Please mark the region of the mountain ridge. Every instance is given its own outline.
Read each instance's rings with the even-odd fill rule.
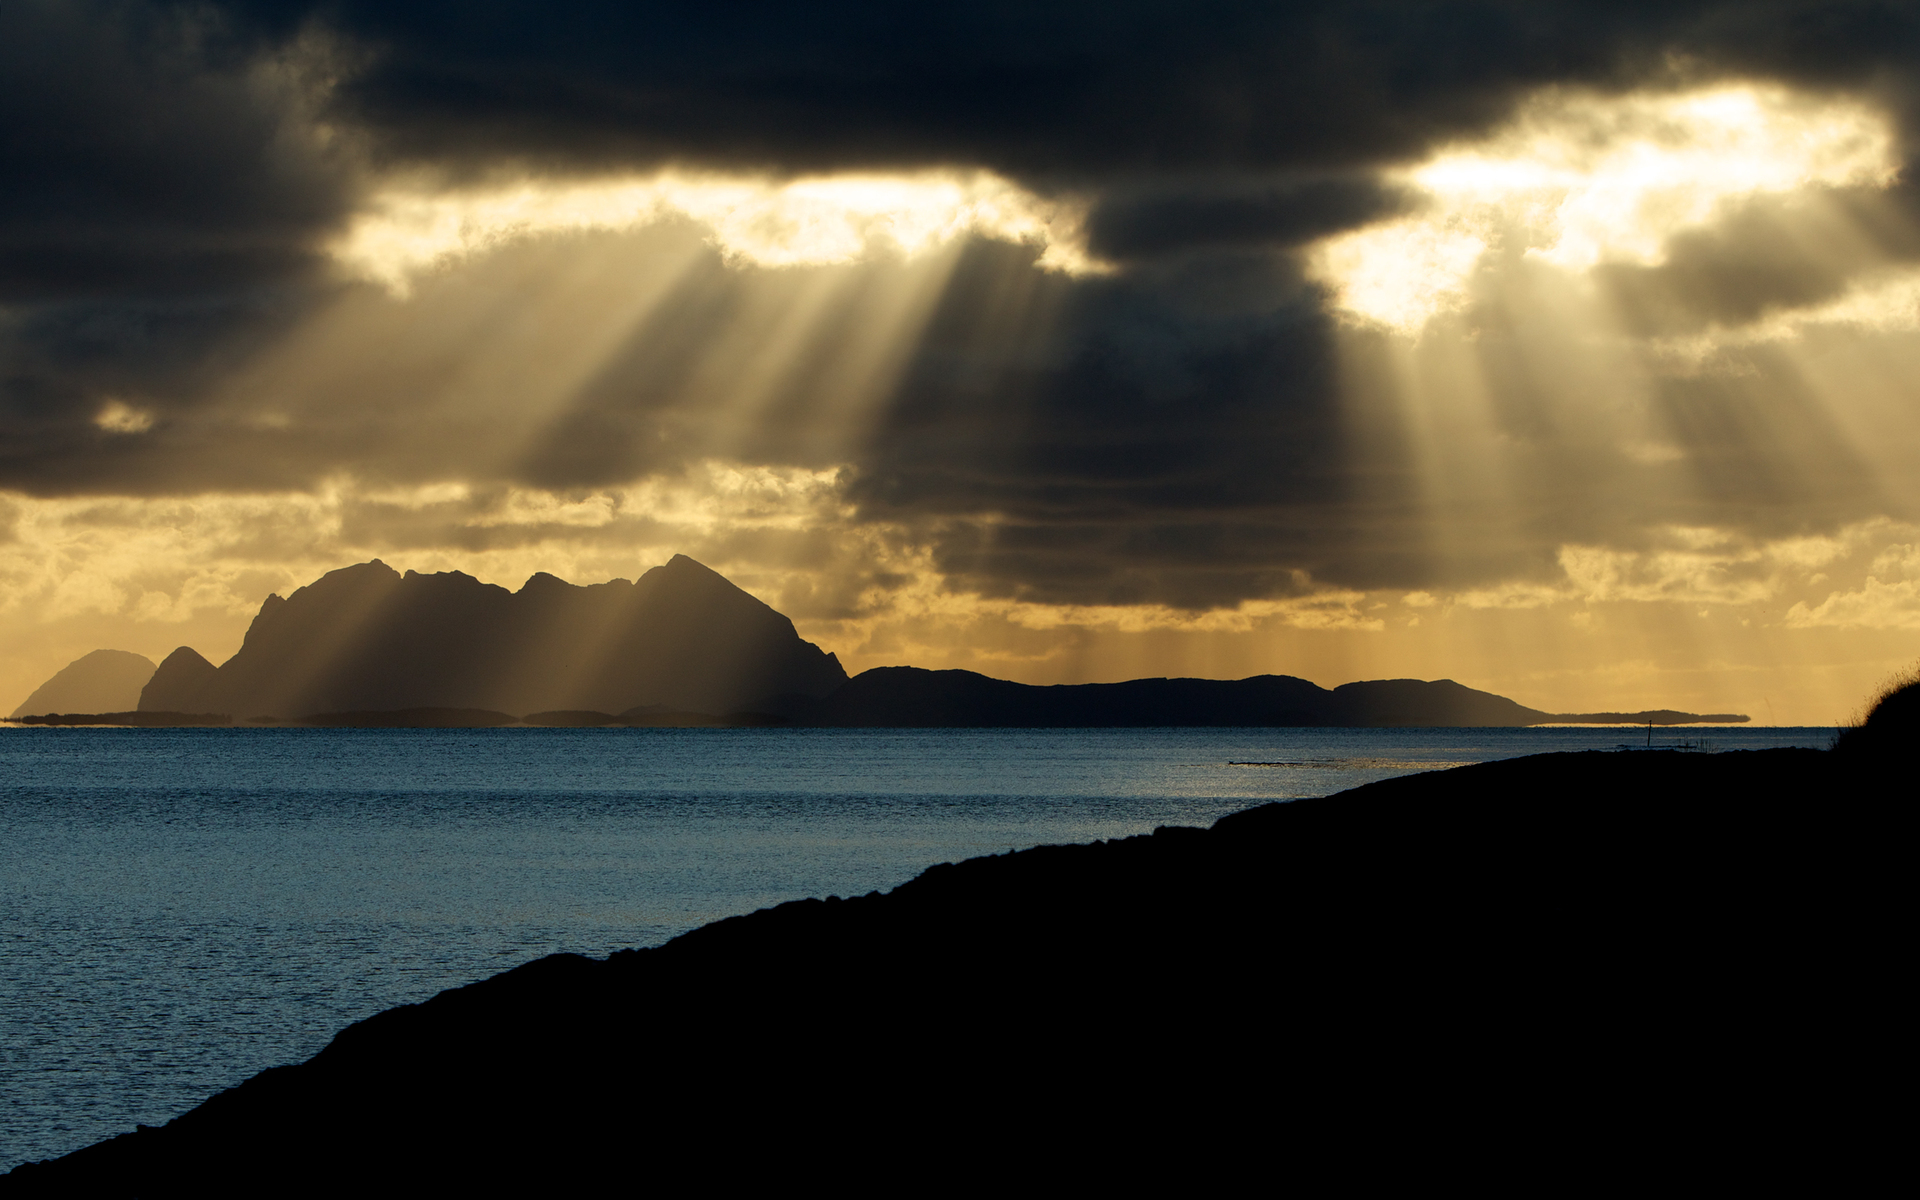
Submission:
[[[1145,678],[1113,683],[1029,685],[957,669],[879,666],[849,680],[837,657],[800,638],[791,620],[695,560],[678,554],[638,578],[580,586],[538,571],[515,592],[459,572],[401,573],[378,559],[330,571],[286,596],[270,595],[262,604],[237,653],[217,667],[190,647],[180,646],[159,665],[122,651],[96,651],[47,682],[12,718],[63,716],[63,723],[125,724],[129,709],[153,725],[165,714],[226,715],[236,723],[447,726],[465,720],[477,725],[797,725],[839,727],[1506,727],[1569,723],[1642,724],[1745,723],[1744,713],[1699,714],[1675,711],[1551,713],[1448,680],[1364,680],[1327,688],[1291,675],[1259,675],[1237,680]],[[102,663],[135,669],[97,706],[34,704]]]
[[[788,618],[683,554],[631,581],[621,579],[582,587],[538,572],[517,593],[458,572],[401,574],[378,559],[333,571],[287,596],[268,596],[235,655],[206,676],[185,659],[167,681],[201,676],[199,685],[142,699],[141,707],[231,714],[237,718],[299,719],[313,714],[415,709],[471,709],[516,714],[555,710],[627,710],[644,704],[699,711],[736,711],[768,693],[825,694],[847,679],[836,657],[801,639]]]
[[[1549,713],[1448,680],[1424,681],[1409,679],[1358,681],[1327,689],[1297,676],[1263,675],[1234,680],[1148,678],[1115,683],[1026,685],[961,670],[885,667],[866,670],[821,701],[785,698],[773,710],[798,724],[850,727],[1504,727],[1550,724],[1605,723],[1745,723],[1745,714],[1695,714],[1662,709],[1638,713]]]

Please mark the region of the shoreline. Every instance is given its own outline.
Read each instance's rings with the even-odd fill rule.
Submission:
[[[1063,1051],[1019,1012],[1088,1011],[1080,1043],[1136,1045],[1149,1074],[1218,1085],[1217,1070],[1151,1035],[1169,1013],[1278,1008],[1275,1019],[1348,1031],[1387,1017],[1380,999],[1420,977],[1445,1014],[1514,1054],[1522,1032],[1580,1056],[1548,1027],[1599,1010],[1599,997],[1562,994],[1515,1029],[1494,1029],[1474,1009],[1543,972],[1590,974],[1605,963],[1637,988],[1656,978],[1706,1001],[1760,969],[1758,936],[1785,910],[1830,912],[1860,895],[1859,806],[1811,800],[1845,772],[1822,750],[1771,750],[1709,755],[1632,755],[1600,751],[1509,759],[1377,782],[1323,799],[1264,805],[1223,818],[1210,829],[1172,828],[1124,840],[1034,849],[935,867],[894,890],[852,899],[802,900],[704,926],[656,948],[591,961],[561,954],[350,1026],[314,1060],[265,1072],[173,1121],[14,1172],[8,1183],[166,1189],[191,1176],[261,1169],[349,1146],[352,1171],[381,1170],[426,1183],[470,1179],[456,1160],[422,1161],[423,1146],[569,1145],[567,1128],[617,1138],[610,1122],[654,1123],[699,1146],[716,1136],[609,1080],[648,1076],[722,1104],[708,1077],[769,1081],[798,1074],[847,1103],[882,1078],[963,1129],[974,1128],[963,1104],[899,1077],[892,1045],[916,1062],[1004,1052],[1015,1090],[1037,1084],[1032,1064],[1067,1053],[1075,1102],[1110,1115],[1115,1096],[1157,1112],[1164,1106],[1080,1051]],[[1686,965],[1693,928],[1731,921],[1739,936],[1714,951],[1715,972]],[[665,1027],[709,1031],[641,1050],[614,1031]],[[391,1093],[411,1097],[405,1137],[385,1129]],[[788,1112],[794,1130],[754,1128],[784,1145],[795,1129],[826,1136],[814,1118]],[[500,1169],[563,1169],[546,1150]],[[1276,1069],[1283,1046],[1259,1042],[1251,1059]],[[1788,957],[1832,956],[1813,944],[1788,938]],[[552,1112],[513,1105],[516,1095],[549,1096]],[[1641,1022],[1636,1034],[1668,1048],[1668,1036]],[[1811,868],[1783,878],[1774,864],[1789,859]],[[1315,1052],[1289,1069],[1330,1070]],[[1338,1002],[1313,990],[1336,976]],[[1409,1055],[1435,1048],[1388,1039]]]

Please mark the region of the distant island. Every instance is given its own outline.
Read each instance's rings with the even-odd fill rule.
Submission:
[[[1121,683],[1035,686],[959,671],[884,666],[849,679],[835,656],[800,638],[791,620],[688,556],[680,555],[639,578],[582,587],[539,573],[514,593],[458,572],[403,575],[377,560],[331,572],[287,597],[268,596],[237,653],[218,667],[185,645],[159,663],[119,650],[95,650],[38,688],[8,719],[36,725],[299,725],[361,727],[819,726],[828,727],[1507,727],[1573,723],[1659,725],[1747,722],[1745,714],[1673,711],[1549,713],[1453,682],[1405,679],[1352,682],[1329,690],[1290,675],[1262,675],[1240,680],[1140,679]]]

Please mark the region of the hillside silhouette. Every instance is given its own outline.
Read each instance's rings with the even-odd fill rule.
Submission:
[[[165,724],[160,714],[227,715],[237,722],[399,727],[530,726],[1131,727],[1193,726],[1506,727],[1562,723],[1740,723],[1747,716],[1674,711],[1550,713],[1447,680],[1397,679],[1353,682],[1330,689],[1290,676],[1263,675],[1240,680],[1140,679],[1118,683],[1034,686],[958,670],[876,667],[849,681],[836,657],[799,638],[791,620],[692,559],[679,555],[639,578],[578,587],[541,572],[515,593],[458,572],[402,575],[378,560],[330,572],[287,597],[268,596],[236,655],[217,668],[189,646],[176,648],[156,670],[144,657],[99,651],[55,676],[15,713],[63,713],[71,723]],[[120,682],[87,691],[76,681],[108,677]],[[152,715],[138,722],[121,719],[128,708]]]
[[[155,673],[154,663],[142,655],[111,649],[94,650],[65,667],[38,688],[9,715],[9,719],[56,713],[108,713],[137,709],[143,688]]]
[[[163,660],[139,695],[137,709],[148,712],[188,711],[192,700],[211,686],[217,675],[217,668],[191,647],[183,646],[177,648]]]
[[[935,867],[889,893],[791,902],[600,961],[563,953],[349,1026],[309,1062],[266,1071],[161,1127],[141,1129],[9,1177],[19,1195],[349,1194],[363,1189],[569,1191],[602,1184],[627,1190],[647,1146],[733,1187],[996,1177],[1015,1163],[1072,1173],[1167,1169],[1203,1185],[1221,1161],[1271,1160],[1276,1136],[1362,1142],[1376,1130],[1471,1126],[1471,1155],[1499,1176],[1541,1159],[1614,1162],[1623,1097],[1634,1129],[1670,1129],[1693,1144],[1720,1128],[1763,1129],[1813,1096],[1839,1095],[1884,1027],[1900,956],[1885,954],[1897,877],[1887,806],[1855,801],[1833,754],[1805,749],[1711,755],[1594,753],[1535,756],[1389,780],[1327,798],[1265,805],[1215,823],[1088,845],[1046,847]]]
[[[1678,712],[1555,714],[1525,707],[1509,699],[1444,680],[1431,682],[1407,679],[1353,682],[1329,690],[1296,677],[1265,675],[1240,680],[1142,679],[1119,683],[1037,686],[995,679],[968,671],[892,667],[867,670],[822,700],[788,696],[768,706],[799,724],[851,727],[1124,727],[1191,726],[1506,727],[1558,723],[1736,723],[1748,720],[1741,714],[1695,714]]]
[[[285,598],[270,596],[251,625],[240,652],[208,674],[177,650],[142,708],[295,719],[320,714],[466,709],[511,715],[560,710],[622,712],[643,705],[716,713],[732,712],[774,693],[822,696],[847,679],[836,658],[799,638],[790,620],[690,558],[679,556],[635,580],[576,587],[548,574],[536,574],[516,593],[457,572],[402,575],[378,560],[334,571]]]
[[[1870,703],[1866,715],[1839,732],[1834,748],[1850,761],[1887,772],[1891,782],[1893,770],[1905,771],[1913,760],[1913,751],[1920,746],[1920,667],[1906,672],[1886,685]]]

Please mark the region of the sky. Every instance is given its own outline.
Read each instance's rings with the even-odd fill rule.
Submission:
[[[513,589],[538,570],[580,583],[632,577],[685,552],[769,602],[847,666],[961,667],[1037,684],[1159,676],[1454,679],[1552,712],[1678,708],[1815,726],[1839,722],[1920,653],[1920,14],[1914,3],[1255,3],[685,4],[16,0],[0,11],[0,709],[93,648],[232,655],[262,600],[355,561],[467,573]]]

